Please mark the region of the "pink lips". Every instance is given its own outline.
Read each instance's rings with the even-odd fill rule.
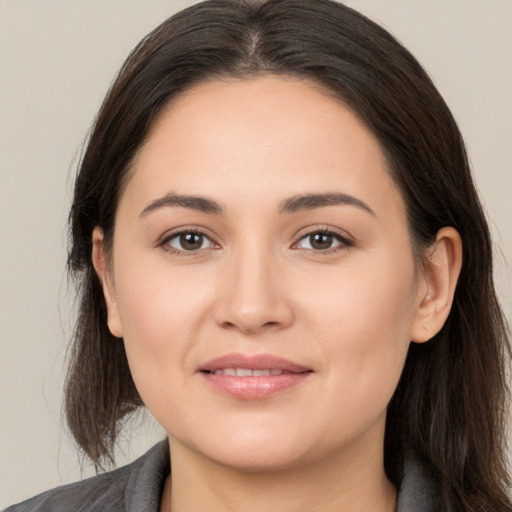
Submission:
[[[251,356],[235,353],[211,360],[199,368],[202,375],[212,387],[223,394],[240,399],[248,400],[265,398],[284,390],[288,389],[301,383],[311,375],[312,370],[282,358],[266,354]]]

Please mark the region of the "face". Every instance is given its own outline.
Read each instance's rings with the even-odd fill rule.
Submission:
[[[265,77],[254,79],[217,81],[198,85],[167,105],[137,157],[131,177],[118,205],[112,254],[105,285],[111,332],[123,338],[134,381],[146,406],[170,435],[171,446],[230,467],[246,470],[287,468],[335,457],[374,456],[382,451],[386,407],[397,385],[425,289],[414,264],[403,199],[389,175],[378,142],[356,115],[313,85],[292,78]]]

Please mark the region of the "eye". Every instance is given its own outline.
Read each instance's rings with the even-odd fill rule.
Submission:
[[[324,230],[313,232],[302,237],[295,246],[299,249],[318,251],[322,251],[335,250],[339,248],[349,247],[354,244],[349,240],[336,233]]]
[[[198,231],[184,231],[174,234],[165,239],[163,243],[164,247],[173,250],[181,252],[191,252],[209,248],[214,246],[214,245],[210,238]]]

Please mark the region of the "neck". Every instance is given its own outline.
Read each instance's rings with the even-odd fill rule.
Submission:
[[[394,512],[396,505],[396,491],[385,475],[381,450],[377,453],[356,451],[352,453],[334,454],[321,460],[283,470],[248,472],[222,466],[192,452],[176,441],[171,440],[172,468],[168,489],[164,496],[162,512],[197,512],[206,510],[256,512],[263,510],[275,510],[281,512],[339,512],[365,512],[369,510],[380,512]]]

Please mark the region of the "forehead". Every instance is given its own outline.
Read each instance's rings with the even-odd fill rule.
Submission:
[[[377,140],[358,116],[318,85],[292,77],[266,76],[252,79],[231,79],[211,81],[194,86],[170,102],[159,115],[134,162],[131,180],[136,182],[138,194],[148,200],[176,188],[180,192],[214,194],[227,199],[236,193],[238,197],[249,197],[259,193],[288,196],[309,192],[325,192],[338,188],[340,192],[362,194],[377,204],[389,193],[401,204],[401,198],[389,175],[385,158]]]

